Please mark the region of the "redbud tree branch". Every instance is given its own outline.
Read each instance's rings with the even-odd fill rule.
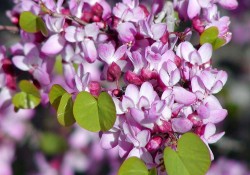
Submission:
[[[10,26],[0,25],[0,31],[4,30],[9,31],[15,33],[19,32],[19,28],[15,26]]]
[[[59,13],[52,11],[46,7],[46,5],[41,1],[40,0],[40,5],[44,12],[50,15],[50,16],[57,17],[63,17],[67,19],[75,22],[81,25],[86,26],[84,25],[88,24],[79,18],[73,15],[68,15]]]

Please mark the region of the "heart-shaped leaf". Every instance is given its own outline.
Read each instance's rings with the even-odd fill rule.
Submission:
[[[120,168],[118,172],[118,175],[148,175],[148,170],[146,166],[143,161],[136,157],[131,157],[129,158],[123,162],[123,163]]]
[[[15,94],[13,98],[12,97],[12,102],[14,106],[18,109],[33,109],[40,104],[41,99],[31,94],[28,94],[24,92],[20,92],[20,93]]]
[[[22,80],[21,82],[20,80],[19,87],[21,90],[22,91],[40,98],[40,94],[39,91],[36,86],[32,83],[26,80]]]
[[[106,131],[112,128],[115,122],[116,118],[116,110],[115,105],[111,97],[108,93],[104,92],[103,92],[99,95],[98,100],[98,111],[100,119],[100,126],[102,131]]]
[[[22,91],[14,95],[13,99],[12,97],[12,102],[17,109],[32,109],[39,105],[41,100],[41,97],[39,91],[36,87],[35,85],[30,82],[26,80],[22,80],[19,84],[19,86],[20,90]]]
[[[61,101],[61,97],[66,93],[67,93],[67,91],[59,85],[57,84],[55,84],[55,86],[54,84],[50,90],[49,95],[49,99],[52,106],[57,110],[60,102]]]
[[[101,93],[97,99],[87,92],[82,92],[77,95],[73,108],[73,113],[77,123],[82,127],[88,130],[93,132],[106,131],[112,128],[116,119],[116,114],[115,105],[111,97],[108,93],[104,92]]]
[[[226,43],[226,40],[221,38],[217,38],[214,42],[213,45],[213,49],[216,50],[221,47]]]
[[[165,148],[164,153],[164,162],[166,170],[168,174],[169,175],[205,175],[209,168],[211,163],[209,150],[208,149],[206,145],[196,134],[191,133],[187,133],[183,135],[182,136],[178,142],[177,151],[172,150],[170,147]]]
[[[210,43],[213,47],[214,51],[215,50],[221,47],[226,43],[225,39],[218,37],[219,33],[219,32],[218,28],[214,26],[215,27],[211,27],[207,29],[201,34],[200,39],[200,44],[202,45],[206,43]]]
[[[202,45],[206,43],[210,43],[211,44],[217,39],[219,32],[218,28],[216,27],[211,27],[207,29],[201,34],[200,39],[200,44]]]
[[[59,106],[58,105],[57,116],[58,122],[63,126],[70,126],[74,124],[75,122],[75,120],[73,116],[73,102],[70,94],[69,93],[65,93],[61,98]]]
[[[19,23],[20,27],[25,31],[29,33],[35,33],[41,31],[44,36],[47,36],[48,34],[48,32],[46,26],[44,22],[40,17],[35,15],[31,12],[27,11],[25,11],[21,13]]]

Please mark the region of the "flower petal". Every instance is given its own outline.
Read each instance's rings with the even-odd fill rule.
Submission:
[[[59,34],[54,34],[56,35],[52,35],[44,44],[41,49],[42,52],[47,55],[56,55],[61,52],[64,47],[65,41],[65,39]]]
[[[175,118],[173,119],[172,120],[172,127],[174,131],[180,133],[184,133],[190,131],[193,125],[193,123],[189,120],[186,118]]]
[[[189,105],[195,102],[196,98],[195,94],[191,93],[193,92],[188,91],[185,89],[184,88],[175,86],[173,89],[173,93],[175,97],[175,101],[181,104],[188,105]]]

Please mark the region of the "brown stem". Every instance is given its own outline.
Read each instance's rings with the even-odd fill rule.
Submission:
[[[15,26],[8,26],[0,25],[0,31],[3,30],[9,31],[15,33],[19,32],[19,28]]]

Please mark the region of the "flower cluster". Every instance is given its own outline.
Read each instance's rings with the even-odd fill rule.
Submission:
[[[17,74],[25,74],[40,91],[42,105],[48,104],[49,99],[48,94],[53,84],[59,84],[70,93],[75,95],[83,91],[88,91],[94,96],[98,96],[103,91],[109,92],[115,104],[117,117],[115,124],[109,131],[100,133],[102,148],[107,149],[116,148],[120,157],[128,157],[135,156],[141,158],[149,168],[158,167],[160,174],[163,150],[167,145],[176,150],[177,142],[181,135],[188,132],[192,132],[198,135],[207,145],[217,142],[224,134],[224,132],[216,133],[216,124],[224,120],[227,115],[227,110],[223,109],[215,94],[221,91],[227,80],[227,72],[212,67],[212,55],[214,43],[208,43],[195,45],[190,42],[194,34],[202,35],[206,29],[213,27],[218,28],[218,38],[222,39],[226,45],[231,39],[231,34],[229,30],[230,19],[226,16],[221,17],[217,5],[227,9],[235,9],[238,4],[236,0],[177,0],[173,2],[162,0],[155,0],[149,5],[138,0],[124,0],[116,4],[113,8],[104,0],[57,0],[21,0],[15,1],[15,7],[7,13],[12,23],[18,25],[20,14],[25,11],[29,11],[43,19],[48,34],[44,35],[40,32],[30,33],[20,29],[21,41],[11,46],[8,52],[11,56],[11,60],[7,58],[5,46],[0,48],[0,109],[6,109],[12,107],[10,100],[17,90],[16,83]],[[58,65],[62,67],[62,74],[57,69]],[[43,158],[38,154],[39,161],[43,163]],[[213,154],[211,150],[211,159],[213,159]],[[69,154],[69,163],[71,159]],[[182,24],[185,28],[181,28]]]

